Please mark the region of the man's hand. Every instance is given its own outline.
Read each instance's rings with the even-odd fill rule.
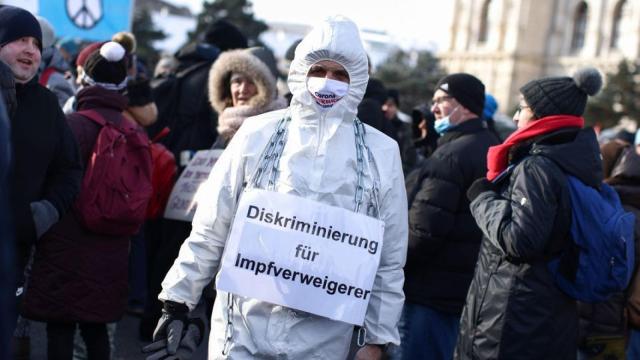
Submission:
[[[202,341],[205,331],[204,306],[199,306],[189,315],[186,305],[169,301],[165,301],[162,317],[159,321],[153,336],[153,343],[148,345],[142,349],[143,353],[147,354],[147,360],[174,359],[179,359],[184,360],[190,358]]]
[[[381,360],[383,353],[382,347],[379,345],[371,344],[367,344],[357,351],[354,360]]]
[[[484,192],[489,191],[496,191],[498,186],[485,178],[479,178],[474,181],[467,191],[467,197],[469,200],[469,202],[473,202],[477,196]]]

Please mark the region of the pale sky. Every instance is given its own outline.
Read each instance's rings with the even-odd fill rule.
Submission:
[[[326,16],[340,14],[348,17],[357,23],[359,27],[371,30],[381,30],[386,31],[395,38],[400,39],[402,47],[415,48],[436,47],[443,50],[448,44],[449,23],[451,22],[453,1],[447,0],[325,0],[318,1],[304,0],[251,0],[255,16],[265,21],[292,22],[312,25],[318,23]],[[202,0],[168,0],[174,3],[189,6],[195,14],[201,10]]]

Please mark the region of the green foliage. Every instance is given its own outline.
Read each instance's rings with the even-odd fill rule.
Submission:
[[[189,40],[195,40],[205,32],[208,26],[221,19],[225,19],[238,27],[247,38],[251,46],[261,44],[257,37],[269,28],[264,22],[255,19],[252,10],[252,6],[250,2],[246,0],[215,0],[211,2],[204,0],[202,12],[197,16],[197,25],[194,31],[189,33]]]
[[[168,36],[164,32],[156,27],[147,8],[145,7],[141,7],[135,11],[132,32],[136,38],[137,46],[137,54],[140,58],[145,60],[150,69],[153,69],[153,64],[155,64],[159,57],[158,51],[154,47],[152,42],[164,39]]]
[[[616,73],[607,75],[607,80],[606,85],[600,93],[594,97],[590,98],[584,116],[587,123],[592,124],[598,123],[605,127],[615,126],[622,118],[627,117],[637,122],[640,118],[640,61],[631,61],[623,60],[619,65]]]
[[[374,76],[382,81],[387,88],[394,88],[398,90],[400,94],[400,104],[403,112],[410,113],[412,108],[420,104],[427,103],[431,100],[435,86],[438,80],[445,75],[444,70],[440,67],[438,59],[429,51],[421,51],[413,53],[408,53],[400,50],[393,54],[382,64],[378,68]]]

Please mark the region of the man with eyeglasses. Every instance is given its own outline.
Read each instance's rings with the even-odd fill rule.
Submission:
[[[435,130],[441,134],[437,148],[422,170],[422,176],[409,209],[409,247],[405,269],[406,280],[404,287],[406,298],[400,325],[402,344],[397,359],[451,359],[457,338],[459,322],[467,291],[472,278],[482,235],[469,211],[469,202],[464,194],[475,179],[485,176],[486,156],[489,147],[499,142],[487,128],[482,118],[486,90],[480,80],[470,74],[458,73],[443,77],[437,84],[432,103],[431,110],[435,116]]]

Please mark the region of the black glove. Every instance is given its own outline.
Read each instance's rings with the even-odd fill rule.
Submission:
[[[466,193],[469,200],[471,203],[479,195],[484,192],[489,191],[497,191],[497,186],[486,178],[480,178],[475,180],[469,188]]]
[[[200,305],[190,314],[186,305],[170,301],[165,301],[162,315],[154,332],[153,337],[154,342],[146,346],[142,350],[143,353],[148,354],[146,360],[175,360],[179,359],[183,360],[190,359],[193,354],[202,341],[205,333],[205,316],[204,305]]]

